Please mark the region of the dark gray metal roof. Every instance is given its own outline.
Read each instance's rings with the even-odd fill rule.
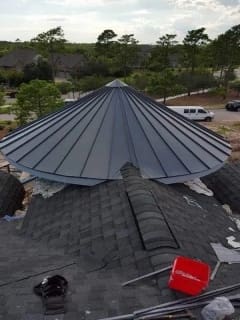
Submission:
[[[15,131],[0,141],[0,148],[8,160],[15,166],[36,176],[52,180],[81,185],[94,185],[107,180],[121,179],[120,169],[127,161],[139,168],[143,177],[158,180],[165,183],[172,183],[185,181],[195,177],[200,177],[215,171],[222,166],[230,153],[230,145],[218,135],[203,127],[184,118],[173,111],[149,98],[118,80],[115,80],[109,84],[97,90],[74,103],[56,112],[35,121]]]

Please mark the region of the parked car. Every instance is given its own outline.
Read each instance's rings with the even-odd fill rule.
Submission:
[[[189,119],[197,121],[212,121],[212,120],[214,117],[214,113],[207,110],[201,106],[169,106],[169,108],[182,115]]]
[[[240,100],[234,100],[229,102],[228,102],[225,107],[226,110],[231,111],[240,111]]]
[[[77,101],[77,99],[69,98],[68,98],[64,100],[64,106],[65,106],[72,103]]]

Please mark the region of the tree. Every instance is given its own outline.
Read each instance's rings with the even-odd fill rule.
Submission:
[[[221,97],[223,101],[224,100],[225,100],[227,96],[227,92],[226,88],[220,85],[220,86],[215,88],[210,91],[210,94],[213,94]]]
[[[116,41],[113,39],[117,37],[117,35],[113,30],[109,29],[105,29],[98,37],[95,46],[95,57],[90,57],[88,66],[86,67],[87,75],[91,75],[95,74],[100,76],[109,75],[110,71],[113,67],[117,50],[116,47]]]
[[[185,71],[178,74],[178,83],[182,85],[186,88],[188,95],[190,96],[191,91],[196,90],[200,90],[207,89],[207,88],[215,86],[217,84],[216,80],[212,74],[211,73],[204,70],[198,70],[193,74],[189,71]]]
[[[151,57],[149,63],[150,68],[155,71],[161,71],[171,66],[171,57],[175,50],[174,49],[177,44],[177,41],[175,40],[176,36],[176,34],[167,34],[163,36],[159,38],[160,39],[156,42],[157,44],[158,45],[154,47],[151,53]]]
[[[23,72],[24,82],[28,82],[35,79],[44,80],[53,80],[52,69],[48,61],[40,56],[38,56],[36,60],[33,63],[29,64],[24,67]]]
[[[72,91],[73,87],[72,88],[72,83],[68,81],[63,81],[65,82],[59,82],[55,84],[58,89],[61,93],[62,94],[67,94]]]
[[[91,91],[97,89],[101,87],[107,83],[113,80],[113,78],[109,78],[97,76],[93,75],[94,76],[89,76],[82,78],[84,79],[79,80],[78,84],[81,89],[82,92],[86,92]]]
[[[23,77],[23,73],[21,71],[11,70],[5,70],[5,76],[6,82],[9,87],[18,87],[24,81]]]
[[[92,57],[82,66],[77,67],[73,69],[71,73],[71,77],[75,79],[80,79],[85,76],[97,75],[98,76],[108,76],[109,74],[109,67],[107,63],[107,62],[102,60],[101,57],[95,58],[97,57]]]
[[[139,72],[135,72],[129,76],[126,80],[127,83],[132,86],[139,89],[140,90],[145,91],[148,86],[148,85],[150,74],[149,72],[137,71]]]
[[[115,41],[112,40],[117,37],[117,35],[113,30],[109,29],[106,29],[98,36],[96,44],[96,50],[98,53],[106,58],[108,57],[112,57],[114,53],[113,54],[114,45]]]
[[[60,92],[53,83],[48,82],[44,80],[33,80],[27,84],[22,84],[17,95],[17,101],[15,107],[15,113],[18,121],[20,125],[26,123],[31,117],[35,115],[38,117],[42,116],[50,112],[55,110],[60,107],[63,103]]]
[[[31,40],[32,45],[36,46],[40,52],[48,57],[52,68],[53,75],[53,79],[56,73],[56,62],[54,59],[54,53],[61,52],[64,48],[64,44],[66,43],[66,39],[64,37],[64,33],[63,29],[59,26],[58,27],[51,29],[46,32],[41,33]]]
[[[1,106],[5,104],[5,99],[4,98],[5,94],[3,90],[0,89],[0,106]]]
[[[118,40],[118,55],[117,53],[118,62],[121,67],[123,71],[124,76],[126,79],[127,73],[128,71],[131,67],[136,61],[138,54],[138,46],[137,48],[138,41],[134,38],[134,34],[125,34],[119,39]]]
[[[199,52],[200,47],[205,45],[210,41],[208,36],[205,32],[205,28],[200,28],[194,30],[188,31],[188,32],[183,41],[184,47],[185,57],[184,61],[185,59],[186,66],[190,68],[191,69],[191,73],[193,74],[197,65],[197,59]]]
[[[211,44],[211,48],[215,69],[220,70],[220,82],[227,88],[229,80],[232,80],[233,72],[234,68],[240,64],[240,57],[239,53],[240,47],[240,25],[236,25],[231,28],[224,33],[219,35]]]
[[[151,93],[161,95],[165,104],[166,100],[166,99],[169,95],[174,94],[178,91],[179,87],[176,81],[176,77],[172,71],[168,69],[166,69],[161,73],[157,73],[153,74],[150,84],[148,88],[149,93]]]
[[[230,89],[234,90],[237,94],[237,98],[238,97],[240,96],[240,80],[236,80],[231,82],[230,83]]]

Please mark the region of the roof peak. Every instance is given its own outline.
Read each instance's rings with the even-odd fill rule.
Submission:
[[[111,87],[121,87],[128,86],[127,84],[117,79],[113,80],[112,82],[110,82],[104,86]]]

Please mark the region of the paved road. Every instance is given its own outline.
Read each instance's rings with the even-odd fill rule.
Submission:
[[[240,121],[240,112],[235,112],[227,111],[224,109],[218,109],[216,110],[210,110],[212,111],[216,114],[215,115],[214,121],[225,121],[227,122]]]
[[[12,114],[0,114],[0,121],[3,120],[10,121],[14,120],[15,116]]]
[[[216,114],[215,115],[214,121],[227,121],[225,122],[234,121],[240,121],[240,112],[233,112],[227,111],[224,109],[218,109],[214,110],[210,110],[212,111]],[[14,115],[6,114],[0,114],[0,121],[3,120],[14,120]]]

